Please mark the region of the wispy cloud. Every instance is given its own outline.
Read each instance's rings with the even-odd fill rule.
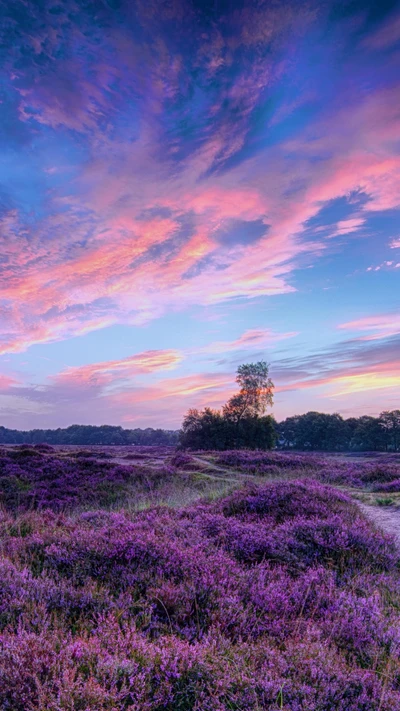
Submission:
[[[265,348],[270,347],[276,342],[297,336],[299,332],[276,333],[269,329],[248,329],[240,337],[232,341],[218,341],[212,342],[206,346],[196,350],[196,353],[222,354],[234,351],[245,351],[255,349],[259,350]]]
[[[364,44],[369,48],[377,50],[385,50],[400,42],[400,15],[393,14],[377,28],[378,29],[365,39]]]
[[[400,369],[399,364],[393,364],[393,368],[391,372],[386,365],[383,373],[375,371],[362,373],[334,378],[330,382],[334,387],[333,395],[337,397],[358,392],[366,392],[388,388],[395,388],[397,391],[400,386]]]
[[[176,367],[177,386],[186,387],[179,378],[202,357],[202,369],[218,367],[214,355],[263,351],[301,331],[302,314],[324,332],[324,317],[315,317],[319,296],[301,270],[313,266],[321,270],[321,290],[350,264],[354,281],[374,264],[375,279],[395,278],[399,260],[388,258],[388,246],[398,248],[400,161],[400,87],[398,77],[398,12],[374,8],[372,24],[367,0],[362,13],[350,3],[343,12],[332,2],[250,2],[234,9],[218,5],[212,11],[184,0],[162,5],[154,0],[120,1],[117,9],[106,3],[63,3],[54,11],[53,3],[25,0],[21,14],[6,6],[0,24],[3,37],[0,202],[0,355],[40,350],[79,335],[97,346],[50,382],[43,374],[40,386],[19,385],[15,398],[68,403],[68,384],[87,394],[78,401],[89,417],[114,384]],[[102,362],[94,334],[117,325],[136,328],[177,316],[183,333],[195,310],[212,309],[223,302],[226,308],[225,328],[216,341],[197,348],[165,346],[165,328],[160,328],[158,355],[135,355]],[[315,358],[296,379],[280,364],[282,394],[293,384],[349,376],[344,364],[326,369],[324,360]],[[363,326],[341,324],[353,341],[379,340],[398,333],[390,320]],[[237,303],[248,308],[249,320],[240,337],[230,318]],[[157,388],[134,383],[152,401]],[[346,300],[344,279],[336,290],[338,302]],[[113,411],[116,419],[126,416],[122,399]],[[388,295],[382,310],[393,311],[393,296]],[[269,296],[276,319],[267,321]],[[369,303],[366,291],[359,298]]]
[[[294,292],[292,273],[306,254],[311,259],[330,248],[328,239],[310,240],[304,234],[304,224],[328,202],[360,190],[368,197],[362,212],[337,222],[334,234],[344,236],[360,230],[368,212],[397,206],[400,159],[390,144],[400,129],[398,88],[378,89],[333,107],[330,118],[322,114],[309,126],[297,128],[296,136],[267,145],[254,133],[256,112],[265,111],[266,131],[273,118],[267,111],[264,94],[273,91],[278,77],[285,84],[289,75],[280,54],[296,52],[302,36],[317,21],[313,12],[302,7],[250,8],[220,19],[220,31],[199,34],[188,22],[185,12],[176,12],[178,26],[190,29],[194,55],[183,58],[174,40],[167,44],[162,23],[168,21],[161,11],[158,41],[143,42],[132,29],[114,26],[106,37],[97,27],[91,37],[85,30],[91,18],[82,8],[73,26],[67,14],[48,15],[48,29],[40,29],[34,5],[28,2],[30,16],[38,35],[22,31],[21,37],[35,53],[44,53],[47,71],[42,75],[25,59],[26,73],[14,70],[14,90],[19,98],[19,119],[31,132],[59,131],[60,147],[63,143],[64,169],[59,173],[43,159],[43,208],[33,224],[28,224],[24,210],[14,209],[4,217],[7,262],[1,297],[11,310],[14,332],[3,338],[2,352],[16,352],[32,344],[61,339],[116,323],[139,324],[183,305],[210,304],[239,297],[249,298]],[[193,85],[186,62],[204,71],[205,86]],[[80,51],[62,58],[59,45],[73,38]],[[243,52],[243,60],[232,73],[232,51]],[[155,16],[141,10],[143,22],[153,24]],[[254,240],[255,227],[264,225],[266,232]],[[260,55],[254,37],[266,45]],[[186,116],[187,131],[181,130],[181,116]],[[75,141],[76,132],[84,134],[83,144]],[[104,312],[99,316],[97,302],[102,299]],[[15,64],[24,61],[16,48]],[[182,81],[190,82],[185,91]]]
[[[396,313],[381,314],[364,317],[338,325],[340,329],[344,329],[352,331],[358,331],[369,334],[361,338],[368,339],[382,338],[395,335],[400,333],[400,315],[397,311]]]
[[[75,367],[69,367],[57,375],[54,379],[57,383],[63,383],[80,386],[87,385],[103,386],[118,380],[125,379],[133,376],[168,370],[176,368],[181,361],[183,356],[176,350],[155,350],[151,351],[147,351],[119,360],[114,360],[96,363]]]

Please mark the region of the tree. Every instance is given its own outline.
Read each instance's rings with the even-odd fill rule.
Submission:
[[[243,417],[258,417],[264,414],[267,406],[273,404],[273,383],[269,376],[269,367],[266,362],[261,361],[256,363],[244,364],[240,366],[237,371],[236,381],[240,386],[240,391],[232,397],[223,408],[223,416],[227,419],[238,424]]]
[[[180,435],[179,443],[182,448],[195,450],[208,449],[222,450],[227,448],[229,438],[225,421],[220,412],[206,407],[202,412],[196,409],[190,409],[184,418]]]
[[[174,431],[148,428],[131,430],[116,426],[104,425],[100,426],[82,425],[73,425],[64,429],[59,428],[51,430],[36,429],[28,431],[11,430],[0,426],[0,443],[45,443],[57,445],[104,445],[108,446],[115,445],[127,445],[131,444],[140,445],[176,445],[178,440],[178,432]]]
[[[386,436],[386,444],[388,449],[397,452],[400,448],[400,410],[394,410],[392,411],[385,411],[380,414],[379,419],[380,424]]]
[[[354,430],[350,442],[350,449],[361,451],[377,451],[385,449],[385,433],[379,420],[380,419],[370,416],[362,416],[357,419],[357,425]]]
[[[218,450],[236,448],[269,449],[275,444],[275,424],[272,417],[263,415],[268,404],[272,404],[272,392],[273,384],[268,375],[268,366],[264,361],[253,364],[245,364],[240,366],[237,371],[236,381],[240,386],[240,391],[230,399],[228,403],[223,407],[222,412],[206,408],[202,411],[195,409],[190,409],[184,418],[179,440],[181,448],[194,449],[214,449]]]
[[[328,414],[311,411],[303,415],[290,417],[277,425],[277,428],[279,445],[284,448],[292,448],[302,450],[333,451],[342,451],[348,449],[352,430],[354,423],[349,425],[338,413]]]

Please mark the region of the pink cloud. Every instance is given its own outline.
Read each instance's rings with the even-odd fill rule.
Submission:
[[[136,143],[117,142],[95,131],[93,140],[97,147],[92,159],[73,184],[74,194],[53,199],[53,208],[65,208],[38,222],[35,234],[28,235],[13,212],[3,224],[8,265],[0,296],[10,312],[9,328],[3,328],[2,352],[22,350],[32,344],[61,339],[116,323],[139,324],[170,311],[197,305],[209,305],[239,297],[250,298],[293,292],[292,273],[301,260],[315,258],[331,247],[328,239],[308,240],[303,236],[307,221],[317,215],[326,202],[363,190],[369,199],[357,216],[337,223],[336,235],[350,234],[361,228],[369,212],[399,205],[400,157],[393,153],[393,144],[400,133],[399,90],[389,89],[374,93],[357,106],[351,104],[295,139],[265,150],[232,168],[228,173],[208,173],[226,143],[226,136],[217,134],[188,157],[178,173],[168,174],[153,149],[159,139],[155,125],[146,127]],[[269,226],[266,235],[254,243],[221,246],[215,235],[232,220],[257,221]],[[179,235],[185,216],[190,216],[194,228],[184,239]],[[145,211],[168,210],[170,216],[142,218]],[[317,162],[313,158],[322,155],[330,156]]]
[[[385,261],[377,265],[367,267],[366,271],[369,272],[375,272],[383,270],[381,269],[387,270],[391,270],[396,269],[400,267],[400,263],[396,263],[395,261],[389,260],[385,260]]]
[[[342,364],[335,370],[333,368],[331,373],[325,377],[313,377],[302,380],[298,380],[276,388],[277,393],[288,391],[301,390],[312,388],[319,388],[322,386],[330,386],[334,388],[333,396],[338,396],[348,394],[352,392],[374,390],[384,387],[397,388],[400,384],[400,362],[393,362],[377,363],[372,366],[367,364],[361,365],[356,365],[350,362],[346,365]],[[329,391],[324,390],[327,395]]]
[[[70,367],[58,374],[54,379],[58,383],[64,383],[80,385],[88,385],[103,386],[116,380],[125,379],[138,374],[147,374],[152,372],[169,370],[175,368],[181,361],[183,356],[177,350],[150,350],[119,360],[115,360],[96,363],[75,367]]]
[[[339,325],[338,328],[354,331],[369,332],[373,333],[363,338],[373,339],[387,337],[400,333],[400,314],[396,313],[390,314],[383,314],[365,317],[348,322]]]
[[[335,388],[333,395],[337,397],[358,392],[367,392],[377,390],[379,391],[386,388],[398,390],[400,386],[400,368],[399,364],[393,364],[392,370],[385,367],[385,372],[367,371],[362,373],[350,375],[345,375],[332,379],[330,382]]]
[[[216,353],[216,354],[239,350],[243,350],[255,348],[266,348],[276,342],[297,336],[298,332],[276,333],[268,329],[249,329],[243,333],[240,337],[232,341],[219,341],[211,343],[196,351],[202,353]]]
[[[159,381],[156,385],[130,389],[108,395],[106,400],[111,408],[124,413],[124,422],[131,422],[147,420],[161,422],[163,417],[166,422],[170,423],[179,428],[185,413],[189,408],[195,407],[201,409],[205,407],[220,408],[235,391],[235,383],[231,373],[196,373],[192,375],[166,379]],[[157,403],[156,412],[153,403]]]
[[[365,218],[352,218],[340,221],[336,225],[335,235],[343,235],[358,231],[365,223]]]
[[[0,390],[6,390],[18,384],[18,381],[14,378],[10,376],[2,374],[0,374]]]

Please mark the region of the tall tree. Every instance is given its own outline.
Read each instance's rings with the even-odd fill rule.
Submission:
[[[230,421],[238,423],[245,417],[258,417],[264,414],[267,406],[273,404],[273,383],[269,376],[269,365],[264,361],[260,361],[256,363],[242,364],[237,371],[236,381],[240,387],[240,391],[232,397],[223,408],[223,416]]]
[[[241,365],[237,371],[236,381],[240,386],[240,391],[230,399],[221,412],[207,408],[200,412],[195,409],[190,409],[184,418],[180,438],[181,447],[191,449],[229,449],[234,448],[269,449],[275,444],[275,423],[272,417],[263,415],[268,404],[272,404],[272,391],[273,385],[268,373],[268,365],[262,361],[257,363]]]

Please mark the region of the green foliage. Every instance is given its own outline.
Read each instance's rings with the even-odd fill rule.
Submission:
[[[27,431],[21,431],[0,427],[0,444],[39,444],[45,442],[51,445],[130,445],[153,446],[173,445],[177,443],[178,435],[176,431],[149,428],[143,429],[124,429],[119,426],[104,425],[100,426],[84,425],[72,425],[68,428],[48,429],[38,429]]]
[[[381,413],[379,419],[381,426],[384,431],[387,443],[393,451],[399,451],[400,447],[400,411],[399,409],[391,411],[385,411]]]
[[[254,416],[242,417],[239,422],[232,421],[217,411],[206,408],[202,411],[191,409],[184,418],[179,443],[182,448],[196,450],[221,450],[247,448],[252,449],[271,449],[275,442],[275,423],[271,416],[258,417]]]
[[[237,423],[243,418],[249,417],[256,418],[265,413],[267,405],[272,405],[273,401],[273,396],[272,391],[274,386],[269,376],[269,366],[263,361],[252,364],[244,364],[238,367],[236,381],[240,387],[240,391],[231,398],[223,408],[223,414],[224,418]]]
[[[283,448],[292,448],[297,450],[324,451],[400,451],[400,410],[396,410],[389,412],[383,412],[379,417],[363,416],[356,418],[343,419],[339,414],[328,414],[316,412],[309,412],[303,415],[290,417],[277,425],[278,445]]]
[[[395,502],[395,500],[393,498],[389,497],[379,497],[377,498],[376,499],[376,504],[380,506],[392,506]]]
[[[377,451],[386,449],[386,445],[387,439],[380,418],[376,418],[369,416],[362,416],[356,420],[356,425],[348,442],[348,448],[363,451]]]
[[[272,392],[273,384],[268,375],[268,365],[262,361],[254,364],[244,364],[238,367],[236,381],[240,386],[240,391],[231,398],[221,411],[206,408],[202,411],[195,409],[190,409],[184,419],[180,434],[179,443],[182,448],[196,450],[204,449],[219,450],[247,448],[252,449],[271,449],[275,442],[275,425],[272,417],[263,415],[267,405],[271,405],[273,399]]]
[[[290,417],[278,425],[279,442],[281,446],[304,450],[322,450],[324,451],[340,449],[343,441],[348,439],[348,432],[343,418],[338,414],[327,414],[315,412],[309,412],[303,415]]]

